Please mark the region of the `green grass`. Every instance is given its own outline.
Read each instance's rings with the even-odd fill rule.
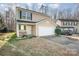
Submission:
[[[8,42],[13,43],[14,43],[19,40],[15,39],[17,38],[16,34],[12,35],[12,36],[9,40]]]
[[[30,35],[26,35],[22,37],[17,37],[16,34],[16,33],[13,35],[12,36],[9,40],[8,42],[13,44],[20,40],[23,40],[30,39],[34,36]]]

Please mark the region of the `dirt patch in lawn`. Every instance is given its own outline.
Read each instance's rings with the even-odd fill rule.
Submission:
[[[11,45],[7,44],[3,47],[0,49],[0,55],[23,55],[36,56],[63,56],[66,55],[64,56],[68,55],[66,56],[73,55],[78,55],[76,51],[71,50],[65,47],[64,46],[49,40],[42,38],[31,38],[33,39],[20,40],[13,44],[16,48],[12,47]],[[20,50],[19,51],[19,49],[20,49]],[[22,53],[22,51],[23,51],[23,52]],[[26,53],[23,53],[24,52]]]

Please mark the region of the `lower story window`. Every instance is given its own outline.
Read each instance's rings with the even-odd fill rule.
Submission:
[[[19,30],[26,30],[26,25],[20,24],[19,26]]]

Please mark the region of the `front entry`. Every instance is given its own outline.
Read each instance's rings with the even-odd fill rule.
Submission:
[[[32,33],[32,26],[28,25],[27,27],[26,25],[26,29],[27,35],[33,34]]]

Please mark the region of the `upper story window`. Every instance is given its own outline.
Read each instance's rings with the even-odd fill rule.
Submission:
[[[26,12],[20,10],[20,19],[26,19]]]
[[[68,24],[69,25],[71,25],[69,21]]]
[[[32,20],[32,13],[27,12],[27,14],[26,18]]]
[[[22,19],[26,19],[26,12],[22,11]]]
[[[73,26],[77,26],[77,22],[70,22],[70,25]]]
[[[32,20],[32,13],[23,11],[20,10],[20,19],[25,19]]]
[[[63,24],[64,26],[64,21]]]
[[[70,25],[72,25],[72,22],[70,22]]]
[[[71,22],[71,26],[73,26],[73,22]]]
[[[10,17],[10,12],[8,11],[6,11],[6,17]]]
[[[67,22],[63,22],[63,25],[67,25]]]
[[[75,27],[77,24],[77,22],[74,22]]]
[[[78,24],[78,22],[68,21],[63,21],[63,25],[68,26],[77,26]]]

